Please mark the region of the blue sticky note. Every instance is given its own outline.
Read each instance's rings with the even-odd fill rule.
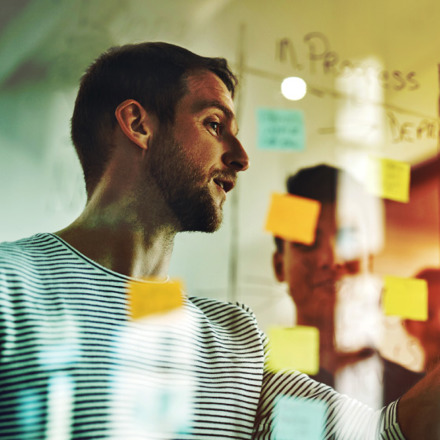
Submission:
[[[300,110],[292,110],[263,108],[257,109],[258,131],[258,148],[266,150],[293,151],[300,151],[304,150],[305,146],[304,112]]]
[[[32,434],[36,436],[39,434],[43,437],[43,433],[38,431],[42,430],[41,426],[45,427],[40,423],[44,420],[46,413],[45,397],[43,391],[35,388],[25,388],[18,391],[17,395],[18,403],[18,424],[22,438],[27,438]]]
[[[288,396],[280,396],[275,400],[274,417],[274,432],[276,440],[289,440],[293,439],[310,440],[322,440],[324,432],[326,408],[326,404],[320,401],[304,398],[300,398]]]
[[[167,439],[178,435],[186,435],[190,429],[192,390],[186,386],[178,387],[180,386],[171,386],[154,387],[147,390],[143,389],[139,389],[133,401],[133,413],[134,421],[137,425],[138,431],[150,434],[154,433],[163,435],[167,434]]]

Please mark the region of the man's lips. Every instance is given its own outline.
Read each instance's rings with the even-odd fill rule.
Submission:
[[[321,280],[316,282],[313,284],[314,288],[335,288],[336,284],[336,280],[332,279],[324,279],[326,280]]]
[[[214,183],[218,186],[226,193],[232,190],[234,187],[236,183],[236,176],[221,176],[217,176],[213,178]]]

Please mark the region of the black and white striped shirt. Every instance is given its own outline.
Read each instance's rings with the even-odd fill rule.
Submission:
[[[0,245],[0,438],[18,440],[39,439],[54,440],[75,439],[267,439],[274,438],[274,406],[278,396],[292,396],[326,403],[324,438],[350,439],[403,439],[396,418],[396,402],[376,412],[297,372],[271,373],[265,369],[265,337],[259,329],[252,313],[245,307],[209,299],[189,297],[180,311],[139,321],[128,320],[127,285],[132,279],[99,266],[53,234],[38,234],[29,238]]]

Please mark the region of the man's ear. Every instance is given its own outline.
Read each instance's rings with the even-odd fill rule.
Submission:
[[[148,147],[150,139],[154,128],[153,119],[146,111],[141,104],[139,104],[136,100],[128,99],[119,104],[115,111],[115,116],[121,129],[128,139],[130,140],[141,148],[146,150]]]
[[[274,272],[276,277],[279,282],[284,282],[285,280],[284,255],[277,250],[273,253],[273,260],[272,258]]]

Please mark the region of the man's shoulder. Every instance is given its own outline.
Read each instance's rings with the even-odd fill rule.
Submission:
[[[41,233],[14,241],[6,241],[0,243],[0,271],[3,270],[12,269],[18,266],[24,267],[31,262],[33,258],[49,246],[52,240],[50,234]]]
[[[26,251],[27,244],[31,242],[34,236],[30,237],[24,238],[14,241],[8,241],[0,242],[0,262],[7,259],[14,258],[15,256],[24,254]]]
[[[206,315],[212,318],[217,316],[218,317],[225,316],[231,317],[231,313],[233,317],[239,316],[246,316],[247,318],[255,321],[255,317],[252,311],[249,307],[244,304],[237,302],[233,303],[220,300],[216,299],[200,297],[191,296],[187,298],[191,303],[199,309]]]
[[[209,346],[216,346],[220,345],[222,350],[236,354],[239,353],[246,359],[257,359],[261,363],[260,367],[262,368],[264,360],[264,349],[265,341],[264,336],[257,324],[256,318],[248,307],[242,304],[236,303],[229,303],[214,299],[197,297],[188,297],[193,313],[197,314],[197,321],[200,326],[199,330],[205,341],[209,339]]]
[[[198,297],[189,297],[188,299],[197,310],[208,320],[211,325],[218,325],[219,327],[233,329],[234,332],[249,331],[254,332],[260,338],[262,338],[261,331],[258,327],[257,321],[255,315],[249,307],[241,303],[237,303],[227,302],[215,299]]]

